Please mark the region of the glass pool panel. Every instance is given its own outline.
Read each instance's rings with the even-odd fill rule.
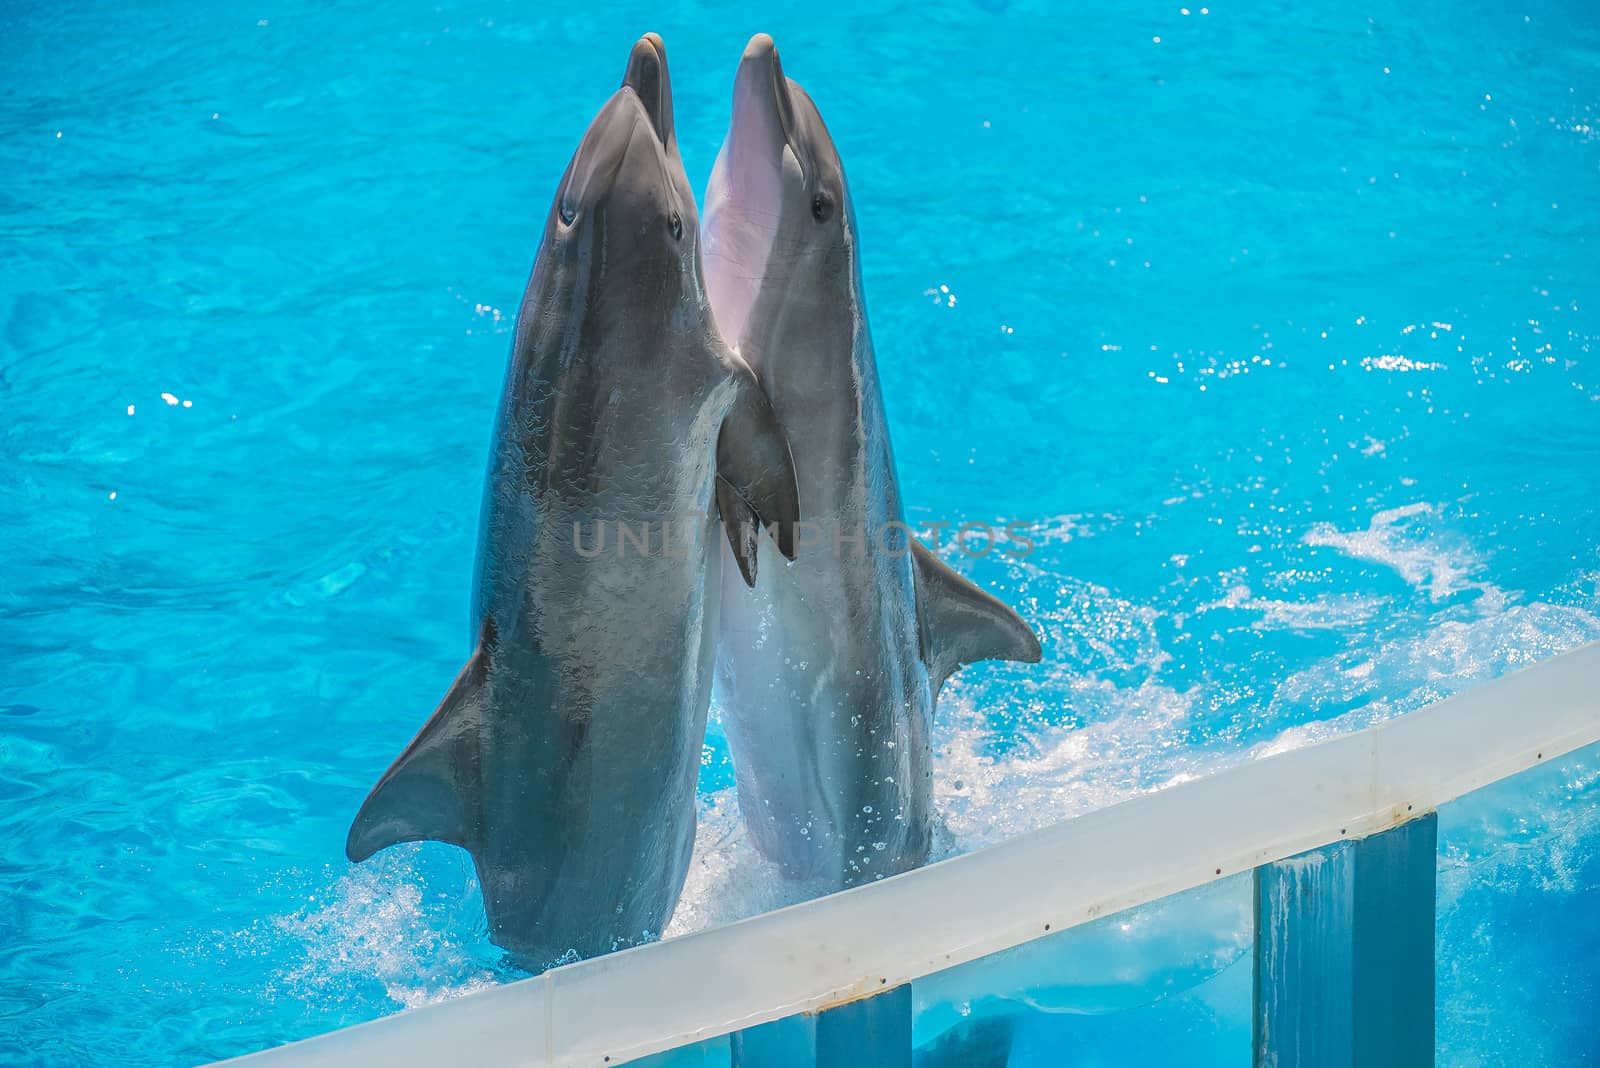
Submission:
[[[729,1068],[731,1062],[730,1041],[727,1035],[704,1042],[660,1053],[627,1063],[629,1068]]]
[[[1243,873],[932,975],[913,984],[917,1068],[1125,1068],[1129,1065],[1170,1063],[1175,1050],[1183,1050],[1183,1063],[1194,1068],[1249,1064],[1251,1048],[1253,894],[1250,873]]]
[[[1600,744],[1549,761],[1440,808],[1436,947],[1438,1064],[1460,1068],[1513,1064],[1530,1068],[1600,1065],[1600,810]]]

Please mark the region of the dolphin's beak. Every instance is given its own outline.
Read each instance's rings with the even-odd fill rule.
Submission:
[[[774,166],[780,164],[785,146],[792,146],[793,107],[788,80],[783,72],[777,49],[771,37],[762,33],[754,36],[745,47],[735,79],[732,119],[728,139],[729,160],[739,172],[750,166]]]
[[[623,88],[632,91],[641,102],[663,146],[670,146],[675,137],[670,80],[663,41],[659,35],[652,32],[646,34],[634,45],[629,57],[622,84]]]

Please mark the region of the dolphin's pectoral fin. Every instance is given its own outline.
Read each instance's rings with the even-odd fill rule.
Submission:
[[[914,538],[911,543],[916,579],[916,601],[923,656],[936,690],[962,665],[988,659],[1039,663],[1042,653],[1038,638],[1013,609],[957,573]]]
[[[724,502],[728,495],[736,496],[761,527],[776,527],[778,548],[788,559],[794,560],[799,514],[799,501],[795,470],[788,440],[763,389],[748,368],[741,365],[735,372],[740,384],[736,401],[723,422],[717,447],[718,501],[734,552],[749,583],[754,583],[754,545],[750,546],[749,567],[741,555],[740,537],[729,519],[737,510]]]
[[[719,476],[716,480],[716,494],[718,509],[734,556],[746,585],[754,588],[757,564],[757,549],[761,530],[759,518],[744,499],[737,494],[725,479]]]
[[[356,863],[393,844],[428,839],[442,841],[475,852],[480,837],[479,800],[481,793],[481,735],[487,701],[487,669],[495,638],[493,620],[486,620],[476,649],[431,718],[367,796],[349,831],[345,853]]]

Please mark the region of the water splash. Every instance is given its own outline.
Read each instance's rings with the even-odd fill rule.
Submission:
[[[1375,513],[1365,531],[1343,531],[1328,523],[1318,523],[1304,538],[1306,545],[1329,547],[1353,559],[1373,562],[1392,569],[1410,586],[1427,592],[1434,601],[1443,601],[1467,590],[1475,590],[1489,599],[1492,607],[1505,604],[1506,594],[1493,584],[1475,580],[1471,577],[1483,569],[1482,561],[1463,546],[1454,546],[1441,538],[1417,537],[1411,522],[1421,517],[1437,515],[1438,507],[1426,502],[1417,502]]]
[[[311,1003],[335,1001],[361,993],[377,983],[385,997],[399,1007],[412,1008],[460,996],[524,974],[506,965],[487,939],[480,898],[469,864],[423,845],[401,845],[385,851],[369,862],[338,873],[328,868],[331,883],[302,910],[270,920],[273,936],[299,948],[294,963],[277,977],[278,994]]]

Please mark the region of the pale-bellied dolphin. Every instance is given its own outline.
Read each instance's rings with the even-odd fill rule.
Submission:
[[[758,375],[791,439],[806,524],[818,542],[792,566],[759,570],[752,590],[725,586],[717,672],[741,811],[755,845],[790,875],[838,887],[906,870],[926,861],[932,836],[931,718],[942,683],[961,665],[983,659],[1040,660],[1039,641],[1015,612],[947,567],[906,530],[861,290],[855,220],[838,154],[817,109],[805,91],[784,76],[772,39],[760,34],[748,44],[737,72],[730,129],[706,190],[704,238],[707,284],[720,328]]]
[[[432,838],[468,849],[476,864],[492,939],[531,968],[600,953],[658,936],[676,906],[696,832],[695,791],[713,668],[721,566],[714,482],[725,482],[724,498],[787,527],[779,546],[791,554],[798,497],[787,443],[752,372],[718,337],[703,287],[695,204],[676,147],[668,73],[661,40],[650,34],[632,48],[623,83],[591,124],[560,182],[521,308],[492,445],[481,517],[472,621],[474,651],[434,715],[370,793],[350,829],[346,854],[356,862],[393,843]],[[624,546],[620,525],[651,539],[651,552]]]

